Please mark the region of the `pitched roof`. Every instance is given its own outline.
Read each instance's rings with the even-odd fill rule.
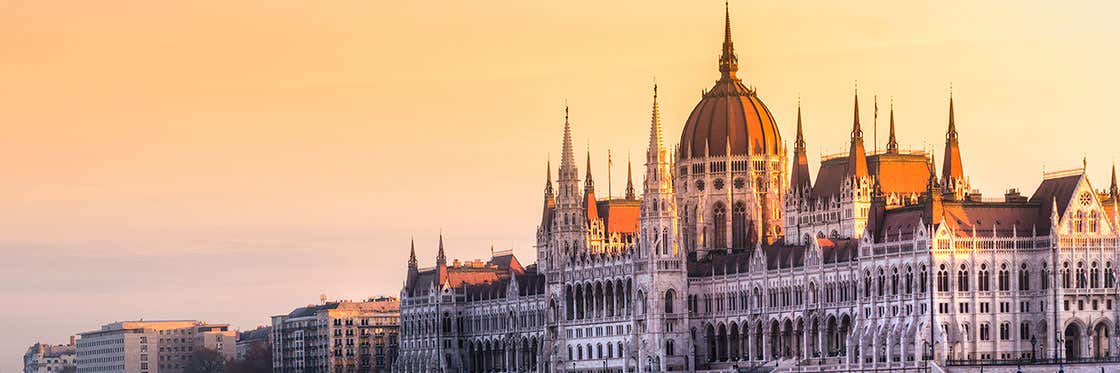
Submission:
[[[640,214],[640,200],[605,200],[597,202],[599,216],[604,222],[605,229],[609,233],[633,234],[637,232]]]
[[[1039,205],[1035,204],[1011,203],[946,203],[943,208],[944,216],[942,223],[957,232],[958,236],[970,236],[975,229],[975,235],[983,237],[1001,236],[1008,237],[1018,231],[1018,235],[1028,235],[1037,228],[1048,231],[1049,226],[1045,223],[1039,224]]]
[[[1038,211],[1038,221],[1045,227],[1039,227],[1039,231],[1049,231],[1051,213],[1054,207],[1054,203],[1057,202],[1057,210],[1060,217],[1064,214],[1071,200],[1080,180],[1083,175],[1082,173],[1068,175],[1044,179],[1032,195],[1029,201],[1040,205],[1041,207]]]
[[[871,170],[871,174],[877,177],[882,191],[886,194],[919,194],[925,191],[931,170],[927,159],[924,154],[907,154],[885,153],[869,156],[868,163]]]
[[[843,239],[817,238],[817,244],[821,247],[824,264],[850,261],[857,256],[858,241],[853,239]]]

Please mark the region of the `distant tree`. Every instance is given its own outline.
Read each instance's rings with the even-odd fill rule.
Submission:
[[[203,348],[199,348],[194,351],[184,369],[184,373],[224,373],[226,370],[226,360],[221,354],[214,350]]]
[[[228,373],[268,373],[272,372],[272,351],[270,347],[267,343],[253,343],[250,346],[243,359],[237,359],[231,360],[227,370]]]

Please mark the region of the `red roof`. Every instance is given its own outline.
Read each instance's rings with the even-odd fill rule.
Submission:
[[[599,217],[604,220],[604,224],[608,233],[634,234],[638,231],[640,212],[640,201],[632,200],[611,200],[607,201],[600,201],[597,203]]]

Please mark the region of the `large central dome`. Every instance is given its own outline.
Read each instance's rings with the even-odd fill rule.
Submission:
[[[692,111],[683,129],[678,159],[701,158],[707,153],[712,156],[726,156],[729,140],[732,155],[746,155],[749,147],[752,155],[781,155],[781,137],[775,120],[767,107],[756,95],[755,91],[745,86],[737,76],[737,61],[731,39],[730,17],[728,12],[725,22],[725,36],[719,66],[721,77],[710,90],[706,92],[701,100]]]

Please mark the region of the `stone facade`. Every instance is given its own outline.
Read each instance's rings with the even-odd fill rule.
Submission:
[[[447,262],[441,235],[435,267],[419,268],[413,246],[401,299],[402,349],[395,371],[594,371],[629,372],[726,370],[749,367],[881,370],[927,367],[930,361],[951,365],[967,360],[1120,358],[1116,337],[1120,191],[1114,174],[1110,190],[1094,190],[1083,168],[1045,174],[1032,196],[1011,188],[1002,198],[984,198],[965,175],[951,94],[941,175],[931,152],[898,149],[892,108],[887,149],[865,150],[857,92],[847,153],[824,157],[814,182],[810,177],[799,107],[792,161],[765,104],[738,78],[728,15],[719,80],[692,112],[677,147],[665,147],[655,91],[641,198],[631,192],[623,199],[597,199],[589,165],[581,186],[572,145],[572,126],[566,113],[557,183],[549,166],[536,247],[537,263],[523,266],[510,252],[494,253],[488,261]]]

